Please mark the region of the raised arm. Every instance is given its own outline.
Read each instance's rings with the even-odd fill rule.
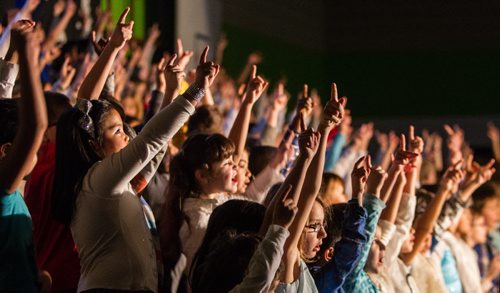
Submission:
[[[134,20],[127,23],[125,21],[130,9],[128,6],[122,13],[109,41],[105,47],[92,68],[84,80],[78,92],[78,98],[83,99],[98,99],[104,87],[107,78],[113,66],[114,61],[117,56],[119,51],[122,49],[126,42],[132,38]]]
[[[267,233],[255,252],[250,261],[248,268],[248,272],[242,282],[230,291],[231,293],[242,292],[268,292],[271,286],[282,259],[283,253],[283,247],[286,239],[289,234],[288,229],[294,218],[298,208],[294,204],[292,199],[287,197],[292,188],[289,184],[275,196],[279,199],[274,209],[268,209],[266,213],[272,213],[272,225],[267,229]]]
[[[500,161],[500,130],[492,123],[494,122],[489,122],[487,125],[487,135],[491,142],[491,146],[494,157],[496,161]]]
[[[444,128],[448,136],[447,143],[449,154],[449,162],[448,162],[450,166],[463,159],[462,149],[464,142],[464,134],[461,128],[457,125],[451,126],[445,123]]]
[[[346,103],[346,99],[342,97],[339,101],[335,82],[331,87],[331,97],[324,110],[323,117],[321,122],[318,128],[318,132],[313,135],[317,137],[318,142],[317,151],[306,174],[306,181],[308,184],[303,187],[297,204],[298,208],[297,216],[290,228],[290,236],[285,245],[285,269],[284,282],[291,283],[295,280],[294,275],[294,270],[297,263],[297,258],[298,243],[320,188],[324,166],[327,141],[329,132],[341,122],[344,116],[344,107]],[[308,97],[307,89],[304,87],[304,97]]]
[[[208,47],[206,47],[201,56],[199,65],[196,72],[196,82],[188,88],[184,94],[160,112],[148,122],[140,133],[121,151],[110,156],[101,161],[93,170],[92,181],[91,185],[105,194],[113,195],[119,193],[115,188],[121,188],[126,185],[165,147],[167,143],[186,121],[193,112],[196,105],[203,96],[203,88],[206,83],[211,84],[217,75],[219,70],[219,66],[205,60],[208,53]]]
[[[465,166],[465,177],[463,181],[459,187],[459,199],[465,204],[470,198],[475,190],[485,183],[491,179],[496,170],[494,169],[495,160],[491,159],[487,164],[481,165],[473,161],[474,159],[471,153],[467,158]]]
[[[31,30],[34,26],[34,22],[26,20],[27,25],[21,29],[12,31],[12,42],[19,53],[20,76],[21,86],[21,98],[19,102],[19,127],[12,146],[3,159],[0,168],[0,188],[2,188],[9,194],[14,192],[19,186],[22,180],[30,171],[36,158],[36,154],[41,144],[44,133],[47,127],[47,112],[41,83],[38,74],[38,57],[34,48],[38,46],[35,35]]]
[[[58,23],[54,27],[49,33],[44,41],[42,45],[42,51],[47,52],[53,48],[56,44],[58,38],[65,30],[73,16],[78,9],[77,4],[72,0],[66,1],[66,6],[62,16]]]
[[[425,239],[428,234],[432,232],[436,224],[444,204],[447,198],[458,185],[464,176],[464,172],[461,170],[462,160],[460,160],[448,169],[444,175],[442,181],[436,194],[429,204],[427,208],[423,214],[421,214],[415,225],[415,243],[412,252],[402,255],[401,258],[407,265],[411,265],[412,262],[417,254],[419,254],[425,244]]]
[[[255,73],[258,71],[256,65],[253,65],[252,70],[251,77],[239,111],[228,137],[234,142],[235,146],[234,160],[236,164],[239,162],[239,158],[242,154],[245,148],[246,141],[247,139],[252,107],[266,89],[269,83]]]
[[[281,194],[284,189],[291,187],[288,197],[292,199],[295,205],[297,205],[298,200],[304,181],[307,170],[311,162],[314,151],[311,147],[314,147],[313,143],[315,143],[312,131],[303,134],[299,141],[300,153],[296,161],[294,166],[289,173],[277,193],[277,194]],[[260,229],[260,234],[264,235],[272,221],[271,213],[266,215]],[[278,203],[279,205],[279,198],[275,195],[271,202],[267,208],[269,210],[273,210]],[[308,147],[306,147],[306,143],[310,143]]]

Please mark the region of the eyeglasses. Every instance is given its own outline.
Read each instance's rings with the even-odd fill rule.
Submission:
[[[322,222],[324,223],[316,223],[308,225],[307,225],[304,227],[312,230],[309,232],[313,232],[315,233],[319,232],[322,227],[326,232],[327,227],[328,227],[326,222]]]

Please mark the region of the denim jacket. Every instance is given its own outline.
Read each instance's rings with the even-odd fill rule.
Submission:
[[[364,270],[364,268],[374,237],[380,215],[385,206],[383,201],[371,194],[365,194],[363,205],[366,210],[368,215],[366,223],[366,234],[367,240],[363,247],[358,265],[353,270],[347,277],[344,284],[341,289],[338,290],[341,292],[378,292],[374,284]]]
[[[345,216],[342,225],[342,236],[340,240],[335,243],[333,260],[321,268],[312,268],[311,270],[317,287],[319,292],[342,292],[342,286],[346,278],[353,269],[358,263],[361,257],[363,248],[366,244],[365,225],[367,218],[367,211],[357,203],[357,199],[352,199],[347,204],[345,211]]]

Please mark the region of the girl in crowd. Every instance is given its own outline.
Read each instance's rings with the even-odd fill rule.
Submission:
[[[123,120],[115,105],[103,100],[79,100],[74,108],[63,115],[58,123],[56,153],[56,170],[53,201],[54,215],[65,224],[71,225],[72,234],[80,256],[81,274],[78,291],[86,291],[108,289],[127,290],[158,291],[158,277],[155,253],[152,238],[147,226],[140,201],[131,183],[132,179],[144,170],[148,170],[152,160],[158,154],[194,111],[194,107],[203,95],[203,89],[211,84],[218,72],[219,67],[206,60],[208,47],[202,53],[196,75],[196,81],[187,91],[149,121],[139,135],[131,140],[124,130]],[[103,50],[119,51],[131,36],[133,22],[125,23],[129,7],[122,14],[109,42]],[[147,179],[153,174],[149,172],[142,176]]]

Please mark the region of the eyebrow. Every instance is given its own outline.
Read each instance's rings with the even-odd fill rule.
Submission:
[[[123,123],[116,122],[118,123],[115,123],[109,126],[108,129],[111,129],[117,127],[117,126],[122,127],[123,125]]]

